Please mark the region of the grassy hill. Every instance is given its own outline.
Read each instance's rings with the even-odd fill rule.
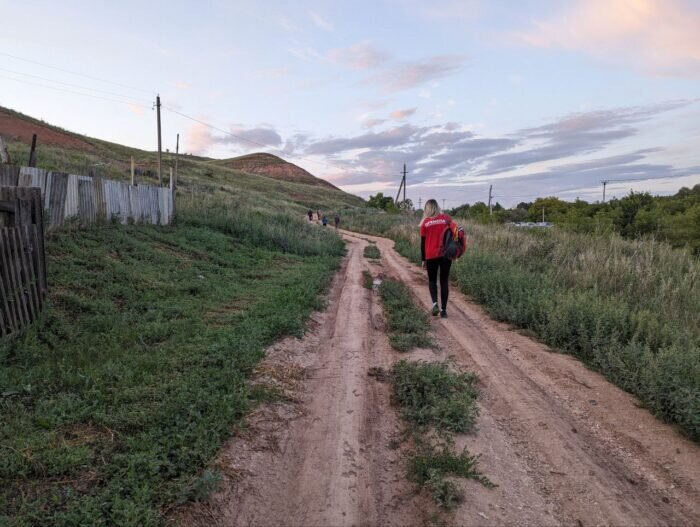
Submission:
[[[47,235],[49,302],[40,320],[18,339],[0,342],[0,525],[25,526],[123,525],[148,526],[164,524],[168,511],[184,502],[203,498],[216,487],[220,475],[208,465],[224,441],[244,423],[244,416],[260,400],[278,396],[250,386],[247,380],[269,344],[286,335],[302,335],[308,315],[317,308],[345,249],[333,231],[309,225],[301,216],[308,206],[328,211],[363,204],[361,199],[315,181],[289,181],[231,169],[214,160],[187,155],[181,161],[178,214],[174,225],[99,225],[84,229],[62,229]],[[0,130],[16,160],[26,159],[32,132],[39,131],[38,165],[44,168],[84,173],[91,168],[106,176],[126,180],[132,154],[143,171],[155,168],[155,154],[71,133],[4,109],[0,113]],[[153,183],[152,173],[140,178]]]

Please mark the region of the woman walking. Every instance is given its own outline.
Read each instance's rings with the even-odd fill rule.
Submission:
[[[453,222],[448,215],[441,213],[437,200],[431,199],[425,203],[423,217],[420,225],[422,268],[427,269],[430,295],[433,303],[432,312],[433,317],[439,314],[443,318],[448,318],[446,309],[449,293],[449,274],[452,261],[443,256],[443,239],[446,231]],[[438,273],[440,282],[440,288],[441,310],[438,306],[438,294],[437,287]]]

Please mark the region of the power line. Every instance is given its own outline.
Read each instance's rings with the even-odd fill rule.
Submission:
[[[87,90],[114,96],[121,97],[140,103],[148,102],[118,93],[92,88],[86,86],[68,83],[49,78],[27,73],[15,71],[0,67],[0,70],[10,73],[30,77],[71,87],[80,89]]]
[[[0,75],[0,78],[35,86],[51,89],[59,91],[93,98],[123,104],[127,104],[147,109],[151,108],[131,101],[113,99],[100,96],[57,87],[33,82],[21,79]]]
[[[57,67],[21,57],[0,51],[0,55],[2,55],[17,60],[37,65],[70,74],[113,85],[132,90],[140,91],[152,95],[155,93],[138,87],[135,87],[105,79]]]

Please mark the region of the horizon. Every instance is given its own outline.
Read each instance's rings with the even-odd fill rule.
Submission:
[[[160,92],[163,104],[163,149],[174,149],[175,134],[180,132],[182,151],[218,159],[265,152],[285,159],[351,193],[365,197],[380,192],[393,197],[398,189],[402,164],[409,165],[407,198],[447,200],[447,207],[487,200],[489,184],[494,186],[494,200],[507,208],[539,196],[600,201],[603,179],[612,180],[607,189],[609,200],[635,191],[663,195],[700,183],[700,2],[680,0],[579,0],[565,4],[531,0],[515,7],[506,2],[444,1],[429,4],[388,0],[357,9],[341,4],[302,2],[291,8],[280,1],[265,5],[206,3],[193,10],[181,5],[161,12],[162,3],[82,6],[77,4],[4,5],[13,22],[1,38],[0,77],[4,90],[1,105],[77,133],[150,151],[155,147],[155,117],[149,103]],[[27,35],[23,28],[32,25],[44,26],[67,11],[62,40],[45,33]]]

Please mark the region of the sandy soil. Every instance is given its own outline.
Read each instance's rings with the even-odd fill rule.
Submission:
[[[551,352],[547,347],[493,320],[461,294],[451,291],[448,320],[433,319],[432,326],[442,351],[417,350],[408,354],[412,359],[452,360],[461,368],[480,375],[481,409],[477,433],[457,438],[457,444],[481,455],[480,468],[498,487],[490,490],[473,481],[462,482],[467,498],[460,508],[445,516],[405,479],[403,460],[405,445],[396,449],[402,426],[390,404],[389,387],[366,374],[371,367],[388,367],[402,356],[389,348],[377,295],[362,287],[362,270],[402,279],[426,308],[430,305],[424,273],[394,252],[391,240],[345,232],[349,252],[329,294],[328,309],[315,315],[311,330],[303,340],[288,339],[272,347],[257,373],[255,382],[275,386],[285,394],[285,401],[261,405],[249,419],[249,428],[229,441],[215,464],[226,476],[222,490],[209,501],[180,511],[174,519],[181,524],[254,526],[429,525],[438,519],[452,525],[613,525],[617,526],[700,525],[700,448],[641,408],[637,401],[571,357]],[[377,242],[382,254],[381,265],[370,264],[361,255],[368,238]]]

